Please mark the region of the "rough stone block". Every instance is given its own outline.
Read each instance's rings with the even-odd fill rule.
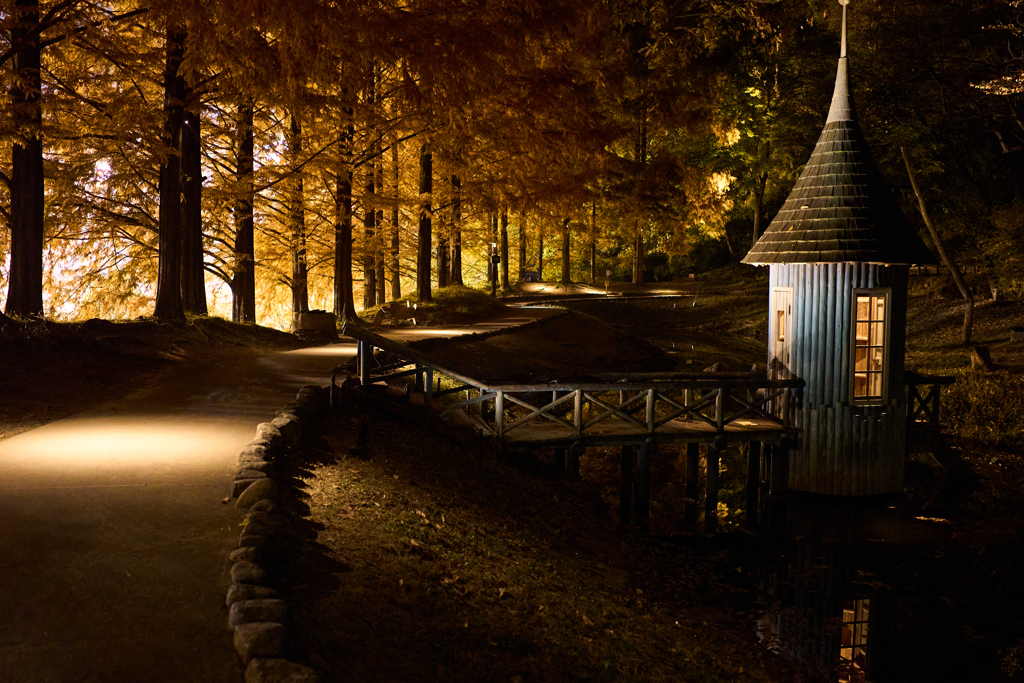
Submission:
[[[238,548],[249,547],[255,547],[257,552],[263,552],[271,545],[273,538],[271,534],[250,532],[249,533],[243,532],[239,539]]]
[[[245,670],[245,683],[317,683],[318,679],[316,672],[308,667],[283,659],[256,658],[251,660]]]
[[[250,511],[253,512],[276,512],[278,508],[276,504],[269,500],[265,499],[257,502],[251,506]]]
[[[231,497],[238,498],[254,483],[263,479],[248,478],[244,479],[237,479],[233,481],[231,489]]]
[[[250,547],[244,547],[233,550],[229,555],[229,561],[232,563],[236,563],[241,561],[258,562],[260,558],[258,557],[260,553],[256,548]]]
[[[268,577],[265,571],[258,565],[252,562],[246,561],[240,561],[233,565],[230,572],[233,583],[240,583],[249,584],[264,585],[268,582]]]
[[[280,417],[276,417],[271,423],[279,432],[284,443],[288,445],[293,446],[299,442],[300,430],[300,426],[298,420]]]
[[[274,476],[275,470],[272,463],[262,460],[247,460],[243,461],[240,461],[237,466],[239,471],[248,470],[265,473],[264,474],[269,477]]]
[[[268,478],[250,481],[243,489],[238,497],[235,506],[240,509],[248,509],[257,502],[261,500],[269,500],[276,503],[278,499],[278,486],[272,479]]]
[[[268,450],[272,449],[278,444],[282,443],[282,435],[276,426],[271,423],[260,423],[257,427],[256,440],[268,443]]]
[[[287,606],[284,600],[278,599],[255,599],[235,602],[230,606],[229,617],[229,624],[233,627],[246,623],[261,622],[267,622],[286,623]]]
[[[252,584],[233,583],[230,587],[226,596],[226,606],[230,608],[232,604],[245,600],[249,600],[270,599],[279,597],[277,591],[269,587]]]
[[[240,467],[236,471],[234,477],[235,481],[242,480],[253,480],[265,478],[268,476],[265,472],[247,467]]]
[[[243,529],[241,536],[254,535],[261,535],[269,537],[275,536],[281,529],[282,523],[276,514],[266,513],[259,513],[247,520]]]
[[[261,459],[267,459],[269,457],[266,444],[262,442],[254,441],[246,445],[240,453],[240,457],[245,456],[250,456],[257,457]]]
[[[278,658],[283,653],[286,630],[283,624],[270,622],[252,622],[254,623],[241,624],[234,629],[234,644],[239,655],[243,662],[247,663],[254,658]]]

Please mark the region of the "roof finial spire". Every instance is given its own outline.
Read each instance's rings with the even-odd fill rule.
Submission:
[[[843,7],[842,26],[841,43],[841,53],[840,57],[843,58],[847,57],[847,24],[846,7],[850,4],[850,0],[838,0],[840,5]]]

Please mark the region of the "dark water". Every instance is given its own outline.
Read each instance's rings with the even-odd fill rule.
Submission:
[[[1016,681],[1002,671],[1010,647],[1019,642],[1024,593],[1021,589],[1022,572],[1012,539],[998,550],[972,542],[967,533],[943,512],[910,513],[893,507],[793,501],[774,505],[761,528],[762,551],[737,562],[738,569],[758,594],[758,634],[771,648],[804,662],[813,679],[826,681],[875,682]]]

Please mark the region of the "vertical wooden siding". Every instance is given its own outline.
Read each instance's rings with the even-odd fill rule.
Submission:
[[[906,400],[904,382],[908,267],[859,263],[771,265],[770,288],[789,287],[793,288],[793,312],[789,370],[806,381],[802,404],[795,409],[795,424],[803,430],[799,445],[790,451],[789,487],[795,490],[834,495],[874,495],[899,491],[903,481]],[[884,402],[874,405],[853,405],[851,399],[853,293],[855,289],[891,288],[887,327],[888,346],[886,376],[888,390]],[[769,316],[770,335],[774,335],[775,314]]]

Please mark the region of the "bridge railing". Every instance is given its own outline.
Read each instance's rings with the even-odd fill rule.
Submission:
[[[914,428],[928,427],[936,430],[940,429],[940,388],[955,383],[955,378],[950,376],[933,376],[923,375],[913,371],[906,371],[905,376],[905,383],[907,390],[907,428]]]
[[[771,380],[760,378],[703,374],[697,377],[675,377],[668,379],[616,382],[484,385],[476,383],[477,395],[445,406],[441,414],[481,405],[481,424],[500,440],[514,430],[533,424],[551,422],[567,428],[576,439],[598,430],[611,420],[626,425],[636,434],[654,434],[673,421],[691,421],[703,424],[718,434],[742,420],[758,420],[759,424],[787,428],[792,427],[789,406],[795,404],[795,393],[804,385],[801,379]],[[775,401],[782,403],[781,418],[773,412]]]
[[[756,420],[761,427],[792,428],[791,416],[804,382],[800,378],[769,380],[761,373],[634,374],[615,378],[600,376],[593,382],[556,382],[532,384],[489,384],[439,366],[415,350],[385,338],[360,326],[345,330],[358,341],[357,367],[362,384],[414,375],[429,407],[436,398],[465,392],[463,399],[445,403],[440,409],[442,415],[457,411],[478,412],[478,425],[501,440],[512,431],[532,425],[553,423],[565,428],[575,439],[597,432],[611,423],[624,424],[631,433],[653,435],[675,421],[692,421],[715,433],[724,433],[729,426],[737,426],[744,420]],[[392,361],[381,365],[372,354],[375,347],[389,351]],[[451,377],[453,386],[445,388],[435,387],[435,375]]]

